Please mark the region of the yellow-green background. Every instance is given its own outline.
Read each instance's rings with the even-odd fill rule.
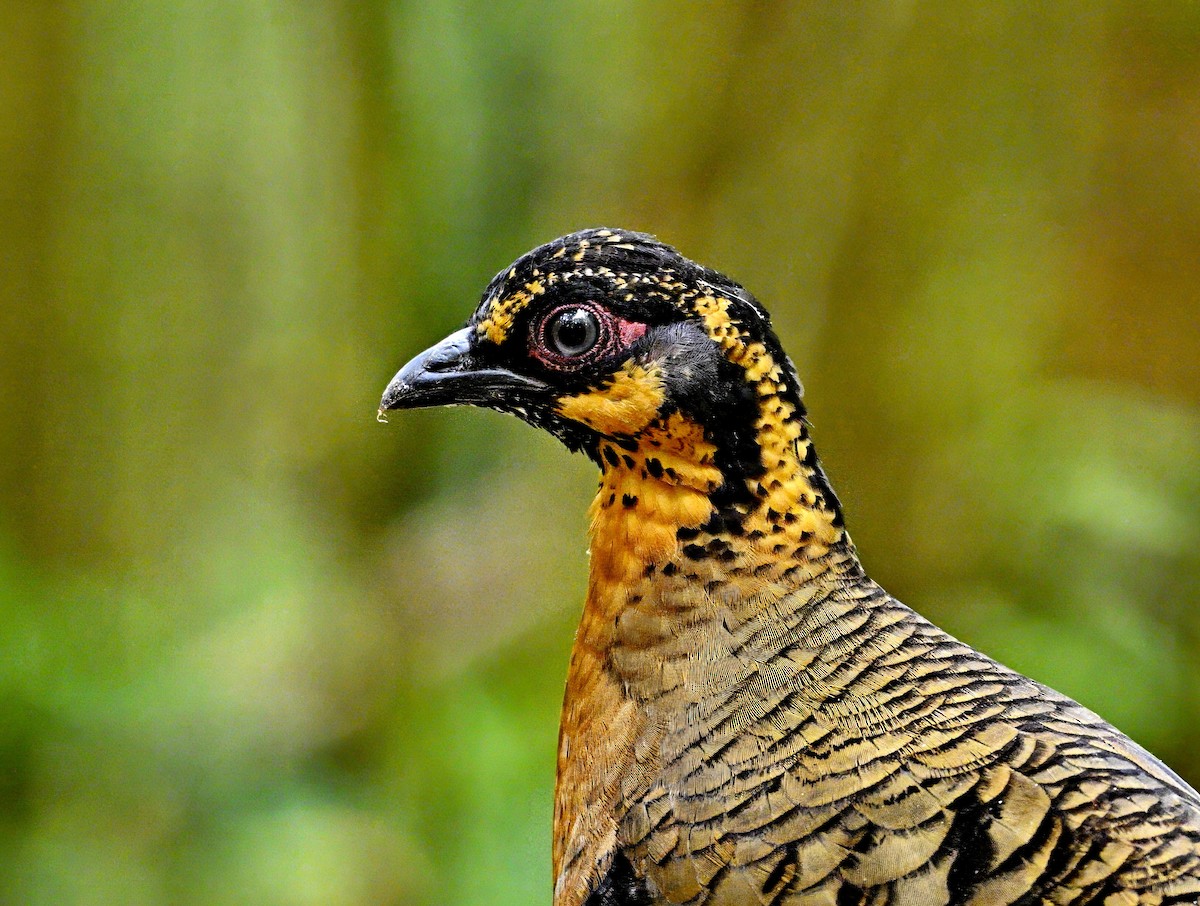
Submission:
[[[464,409],[373,418],[382,387],[409,356],[462,323],[490,276],[530,246],[584,225],[645,229],[744,282],[767,304],[808,388],[815,435],[870,571],[893,592],[971,643],[1081,699],[1200,782],[1200,5],[1191,2],[837,3],[44,2],[4,2],[0,24],[0,902],[18,904],[548,904],[549,827],[557,706],[585,573],[585,518],[592,468],[513,419]]]

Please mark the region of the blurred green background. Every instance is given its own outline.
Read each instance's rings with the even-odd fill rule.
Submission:
[[[403,361],[463,322],[491,275],[534,244],[587,225],[645,229],[742,281],[767,304],[807,386],[816,437],[869,570],[894,593],[972,644],[1084,701],[1197,782],[1200,774],[1200,5],[1191,2],[774,4],[529,4],[402,2],[4,2],[0,42],[0,902],[18,904],[549,904],[549,830],[558,703],[585,576],[585,516],[593,470],[513,419],[464,409],[374,418],[381,390]]]

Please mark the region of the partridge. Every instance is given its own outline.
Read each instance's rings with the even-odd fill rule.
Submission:
[[[1200,904],[1200,796],[1159,760],[1083,706],[962,644],[891,596],[864,572],[810,437],[799,380],[760,303],[739,284],[642,233],[597,228],[561,237],[526,254],[492,280],[467,325],[408,363],[385,389],[380,410],[466,404],[510,412],[590,457],[601,471],[591,511],[588,591],[570,662],[561,719],[552,849],[555,906],[766,906],[932,906]]]

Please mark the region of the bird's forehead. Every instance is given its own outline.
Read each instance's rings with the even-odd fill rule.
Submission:
[[[566,235],[528,252],[492,279],[471,321],[478,339],[498,346],[510,339],[524,312],[553,296],[560,301],[594,299],[615,307],[626,318],[660,323],[680,319],[697,321],[730,358],[738,359],[743,348],[769,327],[769,319],[765,311],[736,284],[683,258],[676,250],[645,234],[613,229],[594,229]]]
[[[673,250],[644,234],[611,229],[598,229],[567,235],[527,253],[495,277],[489,285],[472,321],[478,337],[499,345],[508,338],[514,325],[522,313],[546,294],[574,289],[582,296],[605,299],[616,304],[657,301],[681,308],[689,288],[682,276],[683,260]]]

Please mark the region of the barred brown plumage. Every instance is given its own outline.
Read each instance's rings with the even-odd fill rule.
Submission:
[[[1086,708],[961,644],[886,593],[864,573],[808,434],[799,380],[758,302],[741,286],[645,235],[618,230],[590,230],[563,237],[525,255],[493,280],[468,325],[405,366],[387,387],[381,409],[468,403],[511,412],[589,455],[603,472],[592,508],[589,589],[569,668],[562,718],[554,826],[555,906],[632,906],[636,904],[936,906],[940,904],[1200,904],[1200,796],[1165,765]]]

